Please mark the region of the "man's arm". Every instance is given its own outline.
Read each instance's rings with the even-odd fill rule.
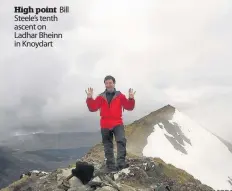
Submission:
[[[101,104],[101,97],[99,96],[97,96],[96,99],[94,99],[91,97],[92,98],[87,98],[86,100],[87,106],[90,112],[94,112],[98,110],[100,108]]]
[[[133,98],[129,98],[128,100],[124,94],[121,94],[121,99],[123,108],[129,111],[132,111],[134,109],[135,105],[135,99]]]

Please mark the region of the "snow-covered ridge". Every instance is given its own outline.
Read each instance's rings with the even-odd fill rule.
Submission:
[[[147,140],[147,144],[143,150],[143,155],[151,157],[158,157],[162,158],[165,162],[170,163],[179,168],[185,170],[204,183],[216,189],[232,189],[232,186],[229,182],[229,177],[232,177],[232,154],[224,144],[214,135],[193,121],[187,116],[177,110],[176,109],[172,119],[168,120],[169,124],[165,126],[165,124],[159,123],[154,126],[154,131],[148,136]]]

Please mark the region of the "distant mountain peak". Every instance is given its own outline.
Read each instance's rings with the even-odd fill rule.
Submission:
[[[132,123],[135,124],[141,123],[152,124],[159,122],[157,121],[166,120],[170,120],[172,119],[174,114],[177,109],[171,105],[169,104],[161,108],[152,112],[147,115],[143,117],[138,120],[136,120]]]
[[[169,114],[172,114],[172,116],[175,112],[176,108],[173,106],[169,104],[167,105],[166,105],[163,107],[157,110],[150,113],[149,115],[160,115],[167,114],[165,115]]]
[[[175,107],[169,104],[168,104],[163,107],[159,109],[177,109]]]

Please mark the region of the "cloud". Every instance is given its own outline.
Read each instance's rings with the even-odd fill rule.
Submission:
[[[97,117],[98,114],[89,114],[85,104],[85,88],[90,86],[94,87],[95,95],[104,90],[103,79],[108,74],[115,76],[117,83],[117,88],[126,94],[130,87],[136,88],[136,111],[125,113],[125,120],[132,120],[144,115],[166,104],[172,104],[182,111],[187,113],[198,122],[227,139],[232,140],[232,133],[229,129],[232,124],[229,117],[232,112],[231,92],[232,80],[231,74],[232,30],[231,20],[232,16],[232,3],[228,0],[219,1],[213,0],[201,1],[186,1],[182,0],[177,2],[152,0],[140,1],[109,1],[105,0],[91,1],[73,1],[68,2],[62,1],[50,1],[48,6],[63,5],[69,5],[71,13],[66,15],[59,15],[60,24],[52,23],[49,30],[63,32],[64,39],[55,41],[56,48],[44,50],[17,49],[12,46],[12,34],[6,31],[12,31],[12,6],[16,5],[16,1],[9,2],[5,0],[1,9],[1,22],[4,22],[4,28],[1,32],[2,40],[0,62],[1,72],[0,89],[2,93],[0,99],[1,113],[17,117],[18,123],[6,119],[2,120],[3,126],[9,125],[17,129],[18,124],[39,124],[43,120],[43,124],[36,127],[51,129],[51,121],[64,120],[78,116],[84,116]],[[30,2],[31,6],[44,6],[46,1]],[[24,0],[23,4],[28,5],[29,1]],[[217,126],[223,121],[223,127]],[[208,115],[205,118],[201,111]],[[226,108],[224,113],[222,108]]]

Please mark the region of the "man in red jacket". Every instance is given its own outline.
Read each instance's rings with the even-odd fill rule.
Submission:
[[[116,170],[120,170],[129,166],[125,163],[126,153],[126,141],[123,121],[122,116],[122,110],[127,109],[125,110],[131,111],[134,109],[135,105],[134,93],[133,89],[129,89],[129,98],[127,99],[125,95],[115,89],[115,78],[111,76],[106,76],[104,80],[106,90],[94,99],[93,98],[93,89],[88,87],[86,103],[88,108],[90,112],[94,112],[100,109],[100,117],[101,115],[100,124],[101,128],[102,140],[104,146],[104,150],[106,161],[106,169],[108,172]],[[117,145],[117,166],[115,163],[113,148],[113,136],[114,134]]]

